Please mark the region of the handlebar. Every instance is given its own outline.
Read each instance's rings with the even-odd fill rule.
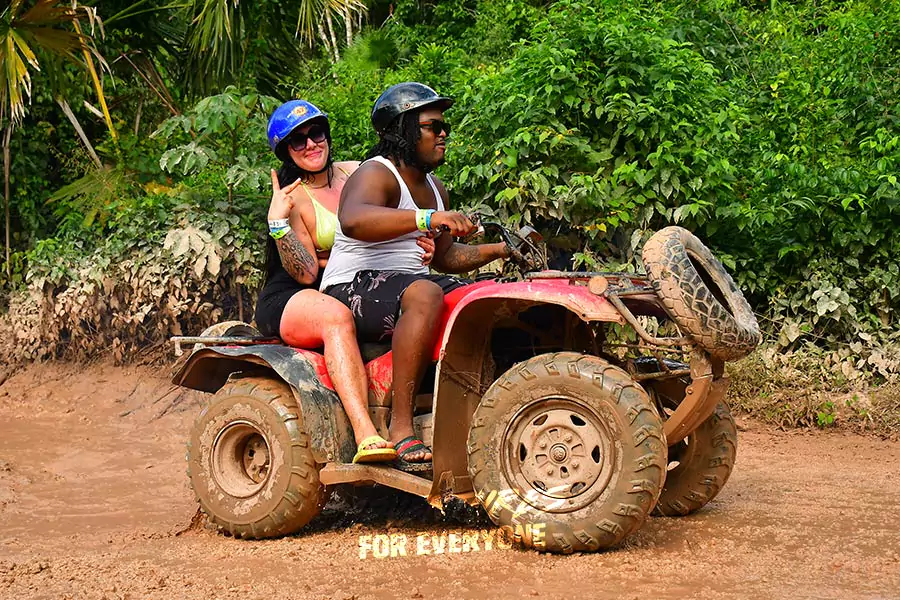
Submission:
[[[482,215],[476,214],[469,218],[478,225],[478,229],[471,237],[489,232],[497,234],[510,250],[510,259],[522,270],[522,274],[530,271],[547,269],[547,256],[542,244],[543,238],[537,231],[528,226],[521,227],[518,232],[513,233],[502,224],[498,222],[486,220]]]

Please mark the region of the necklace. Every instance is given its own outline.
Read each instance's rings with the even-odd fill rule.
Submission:
[[[305,183],[303,184],[311,189],[321,189],[329,186],[327,180],[325,184],[315,186]]]

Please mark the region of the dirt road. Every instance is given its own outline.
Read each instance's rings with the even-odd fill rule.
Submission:
[[[0,387],[0,598],[171,599],[328,598],[332,599],[407,598],[790,598],[900,598],[900,444],[851,435],[778,432],[742,422],[737,467],[718,499],[694,517],[675,519],[653,518],[619,549],[597,555],[554,556],[513,549],[486,548],[486,540],[465,524],[402,519],[393,510],[349,516],[335,505],[297,537],[265,542],[238,541],[191,525],[196,509],[185,478],[184,443],[200,397],[170,392],[165,373],[152,369],[42,365],[17,373]],[[389,539],[394,535],[396,557],[376,558],[367,544]]]

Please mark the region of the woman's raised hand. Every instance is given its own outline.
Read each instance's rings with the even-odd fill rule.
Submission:
[[[417,238],[417,243],[424,251],[422,258],[422,264],[426,266],[430,264],[433,259],[435,248],[435,243],[433,238],[434,234],[430,232]]]
[[[274,169],[271,170],[273,193],[268,213],[268,219],[273,220],[289,218],[293,207],[295,199],[291,194],[301,183],[300,179],[282,188],[279,185],[277,173]]]

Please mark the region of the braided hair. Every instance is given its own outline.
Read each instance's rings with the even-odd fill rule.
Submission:
[[[421,129],[419,125],[419,111],[411,111],[400,114],[380,135],[380,139],[370,150],[365,159],[369,159],[376,156],[382,156],[391,160],[397,164],[405,164],[420,169],[426,173],[430,172],[434,169],[434,165],[428,165],[421,161],[418,155],[416,147],[421,137]]]

